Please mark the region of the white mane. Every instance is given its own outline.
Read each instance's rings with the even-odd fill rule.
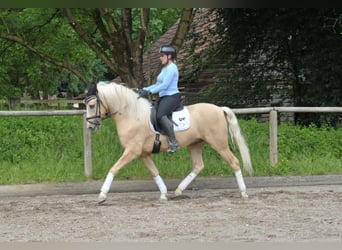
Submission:
[[[138,98],[138,94],[131,89],[123,85],[118,84],[114,82],[107,83],[105,82],[98,82],[97,87],[99,96],[104,105],[108,107],[112,112],[118,112],[122,114],[127,114],[130,118],[137,119],[145,119],[149,118],[150,111],[151,105],[145,98]]]

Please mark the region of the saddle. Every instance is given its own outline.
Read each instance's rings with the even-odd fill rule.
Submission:
[[[190,124],[189,114],[188,109],[184,107],[182,103],[173,111],[174,112],[166,117],[175,125],[173,127],[175,131],[180,131],[189,128]],[[150,126],[152,131],[154,131],[156,135],[152,151],[152,153],[159,153],[160,151],[161,142],[159,139],[161,134],[166,135],[165,131],[163,131],[162,127],[157,120],[156,116],[157,110],[157,104],[153,103],[151,107],[150,122]]]
[[[157,104],[153,103],[155,104],[152,104],[151,109],[150,122],[153,129],[157,133],[164,135],[166,135],[165,131],[163,131],[162,127],[157,120],[156,116],[157,110]],[[174,127],[179,125],[172,119],[172,117],[174,112],[177,112],[183,110],[184,108],[183,104],[180,104],[173,112],[173,113],[168,115],[167,117],[174,125]]]

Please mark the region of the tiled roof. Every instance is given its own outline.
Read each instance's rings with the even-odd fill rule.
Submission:
[[[165,33],[152,45],[148,51],[144,53],[143,58],[143,67],[145,78],[148,79],[149,72],[151,72],[152,76],[153,74],[157,74],[159,73],[155,71],[157,71],[160,64],[159,55],[159,49],[161,45],[166,44],[170,44],[176,32],[179,21],[179,20]]]
[[[209,9],[200,9],[197,10],[192,23],[192,26],[186,38],[181,50],[177,54],[177,64],[180,69],[185,72],[190,71],[196,66],[192,65],[189,65],[189,60],[183,60],[184,58],[188,59],[204,50],[209,47],[209,43],[212,39],[210,32],[215,26],[215,22],[212,21],[215,15],[214,13],[208,16]],[[159,55],[158,51],[161,45],[166,44],[170,44],[176,32],[178,25],[179,19],[172,27],[157,40],[143,56],[143,67],[145,78],[148,82],[150,75],[153,80],[153,76],[155,76],[160,72],[157,72],[160,64]],[[121,82],[119,76],[113,81]],[[191,32],[197,34],[196,39],[191,34]],[[194,42],[196,45],[194,49],[193,48]]]
[[[209,42],[212,41],[213,36],[210,32],[210,30],[214,29],[216,24],[213,21],[215,14],[213,13],[209,15],[209,9],[201,9],[197,10],[192,23],[191,27],[187,36],[181,49],[177,54],[177,64],[179,69],[185,73],[190,70],[197,66],[189,64],[191,57],[197,54],[202,52],[209,47]],[[173,26],[154,43],[150,50],[151,56],[150,63],[150,67],[151,71],[157,74],[158,67],[160,63],[158,51],[160,46],[164,44],[170,44],[176,32],[179,20],[173,25]],[[146,76],[148,72],[148,53],[144,53],[144,61],[143,68]]]

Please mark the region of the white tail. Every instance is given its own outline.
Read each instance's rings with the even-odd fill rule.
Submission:
[[[253,170],[250,155],[248,147],[246,142],[241,132],[240,127],[238,123],[238,121],[234,113],[230,108],[226,107],[220,107],[222,108],[224,112],[228,122],[228,126],[232,141],[237,145],[241,155],[244,169],[252,176]]]

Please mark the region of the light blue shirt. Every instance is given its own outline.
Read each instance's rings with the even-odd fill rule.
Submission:
[[[167,66],[162,68],[162,69],[157,78],[157,79],[156,83],[147,87],[144,87],[143,89],[152,93],[153,94],[159,93],[160,97],[168,95],[172,95],[178,93],[179,93],[178,86],[179,74],[177,66],[173,63],[172,63]]]

